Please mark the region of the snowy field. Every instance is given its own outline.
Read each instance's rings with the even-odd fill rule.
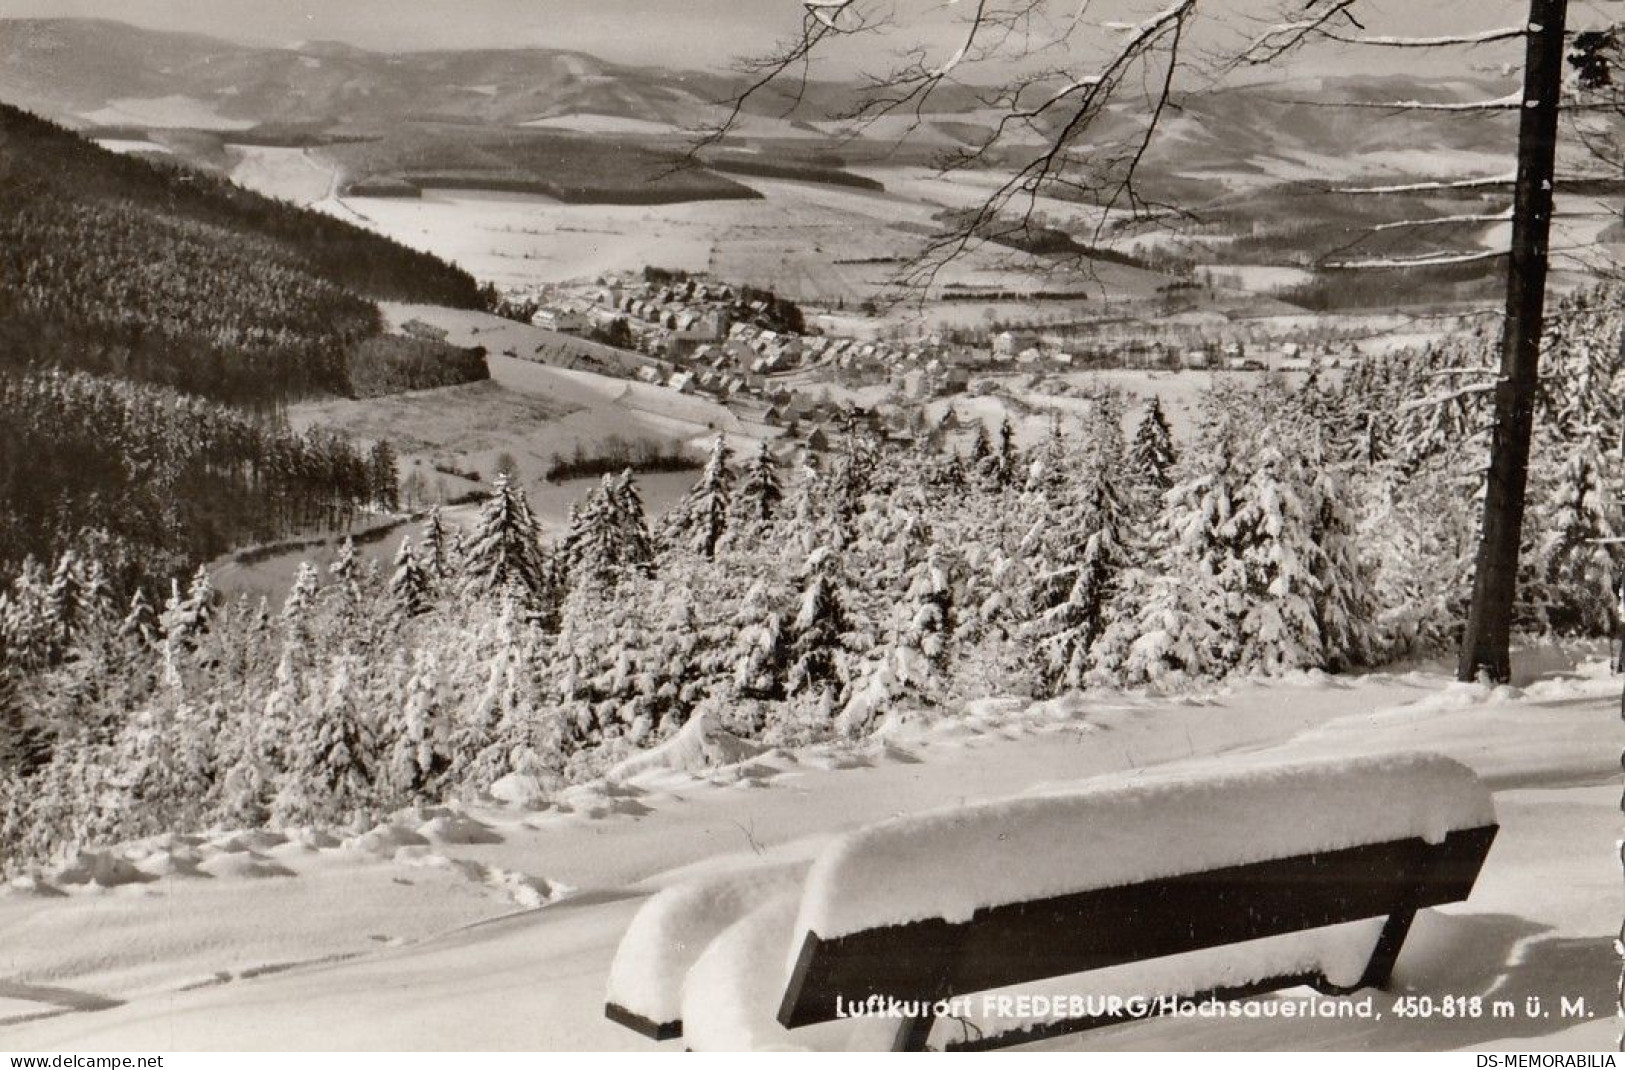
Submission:
[[[511,462],[545,536],[556,539],[567,531],[571,508],[599,484],[597,478],[549,482],[545,475],[556,458],[600,455],[614,443],[650,443],[665,452],[682,447],[702,458],[718,426],[726,428],[735,451],[754,451],[759,428],[741,428],[736,417],[719,403],[639,383],[628,396],[629,381],[508,356],[505,351],[529,354],[549,341],[549,332],[484,313],[385,302],[383,310],[394,327],[415,318],[446,328],[452,345],[487,347],[490,381],[365,399],[331,399],[291,405],[288,420],[297,429],[328,426],[366,443],[387,437],[398,453],[402,478],[420,477],[432,501],[488,488],[501,464]],[[342,534],[319,546],[303,546],[242,565],[229,555],[210,565],[211,580],[225,593],[283,598],[303,560],[323,569],[336,559]],[[682,498],[694,483],[697,471],[643,473],[637,478],[651,515],[658,517]],[[358,552],[387,571],[403,538],[417,530],[409,524],[379,540],[357,544]],[[447,509],[446,520],[459,528],[470,526],[479,506],[465,505]],[[451,472],[479,473],[482,483],[461,478]]]
[[[700,272],[769,289],[798,302],[850,306],[889,290],[900,259],[936,226],[933,216],[976,192],[949,181],[935,190],[917,169],[874,169],[865,173],[887,183],[895,176],[900,187],[882,192],[805,182],[753,177],[744,180],[762,199],[695,202],[654,206],[571,204],[541,195],[463,190],[428,190],[419,198],[323,197],[312,206],[454,262],[480,278],[501,285],[532,286],[587,279],[610,272],[639,271],[646,265]],[[1152,295],[1165,277],[1119,264],[1099,263],[1087,277],[1058,273],[1030,254],[986,248],[970,251],[941,272],[935,283],[1023,293],[1045,289],[1089,290],[1097,306],[1102,295],[1140,301]],[[260,192],[307,204],[322,179],[322,160],[276,152],[243,155],[232,177]],[[925,308],[934,323],[968,325],[1007,305],[959,302]],[[898,319],[919,318],[921,309],[902,309]],[[1059,307],[1050,302],[1041,310],[1055,314]]]
[[[216,101],[179,94],[157,97],[129,97],[112,99],[103,108],[78,113],[78,118],[93,126],[142,126],[156,128],[184,128],[229,131],[247,129],[256,125],[254,120],[228,118],[219,113]]]
[[[649,1043],[601,1017],[611,959],[632,917],[652,893],[678,882],[746,866],[804,863],[840,832],[934,808],[1207,772],[1230,772],[1415,749],[1436,750],[1471,766],[1491,789],[1502,830],[1471,899],[1421,916],[1396,968],[1394,994],[1543,1000],[1546,1017],[1326,1019],[1142,1022],[1050,1043],[1074,1048],[1594,1049],[1612,1046],[1619,864],[1615,855],[1620,683],[1597,659],[1579,664],[1527,653],[1518,687],[1459,686],[1437,667],[1343,679],[1306,673],[1187,697],[1099,695],[1037,703],[998,699],[890,724],[866,742],[770,752],[697,728],[608,781],[580,786],[546,802],[520,798],[403,814],[374,829],[168,838],[48,873],[0,892],[0,1044],[19,1049],[644,1049]],[[1559,998],[1585,999],[1588,1017],[1561,1017]],[[823,1029],[789,1041],[851,1039]]]
[[[310,206],[330,196],[339,178],[336,168],[306,148],[244,145],[227,142],[227,147],[232,163],[229,175],[232,181],[247,188],[265,193],[301,206]]]

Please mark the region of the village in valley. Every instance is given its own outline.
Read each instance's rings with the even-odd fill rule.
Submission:
[[[1136,372],[1146,376],[1276,374],[1299,381],[1316,372],[1336,373],[1361,356],[1362,324],[1249,324],[1199,319],[1182,327],[1131,322],[1027,323],[1020,306],[1013,307],[1018,323],[932,330],[900,327],[894,319],[799,307],[766,291],[683,272],[651,267],[577,283],[507,288],[497,311],[548,333],[528,351],[512,345],[502,355],[623,379],[717,402],[733,417],[721,430],[796,441],[821,452],[855,419],[899,442],[973,431],[978,421],[954,403],[982,397],[1038,396],[1021,410],[1044,409],[1043,396],[1082,397],[1103,386],[1099,372]],[[413,320],[405,329],[444,339],[444,330]]]

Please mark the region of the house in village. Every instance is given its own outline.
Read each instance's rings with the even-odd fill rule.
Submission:
[[[586,334],[591,326],[591,321],[584,310],[576,308],[544,308],[537,311],[532,317],[531,322],[533,326],[561,333],[578,334]]]
[[[748,422],[769,426],[775,426],[777,422],[773,406],[762,399],[738,394],[729,398],[726,403],[728,408],[742,419]]]

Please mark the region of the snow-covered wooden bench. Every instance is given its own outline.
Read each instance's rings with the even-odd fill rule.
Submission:
[[[1467,898],[1496,834],[1492,799],[1470,769],[1439,755],[1402,755],[1124,781],[887,821],[838,838],[813,860],[723,874],[662,891],[645,905],[623,939],[610,979],[608,1017],[657,1040],[686,1035],[696,1048],[796,1044],[787,1030],[827,1023],[863,1024],[861,1043],[920,1050],[944,1008],[963,1025],[945,1047],[979,1048],[1024,1043],[1155,1014],[1166,1000],[1238,999],[1305,984],[1332,995],[1385,985],[1417,910]],[[1086,1011],[1015,1018],[998,1012],[1000,994],[1033,994],[1032,984],[1065,977],[1057,1005]]]

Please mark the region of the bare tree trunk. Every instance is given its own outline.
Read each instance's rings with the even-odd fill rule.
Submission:
[[[1510,677],[1509,645],[1524,508],[1543,318],[1567,0],[1531,0],[1518,152],[1518,165],[1500,377],[1494,395],[1493,441],[1481,537],[1477,556],[1473,595],[1458,665],[1458,678],[1468,682],[1483,674],[1502,682]]]

